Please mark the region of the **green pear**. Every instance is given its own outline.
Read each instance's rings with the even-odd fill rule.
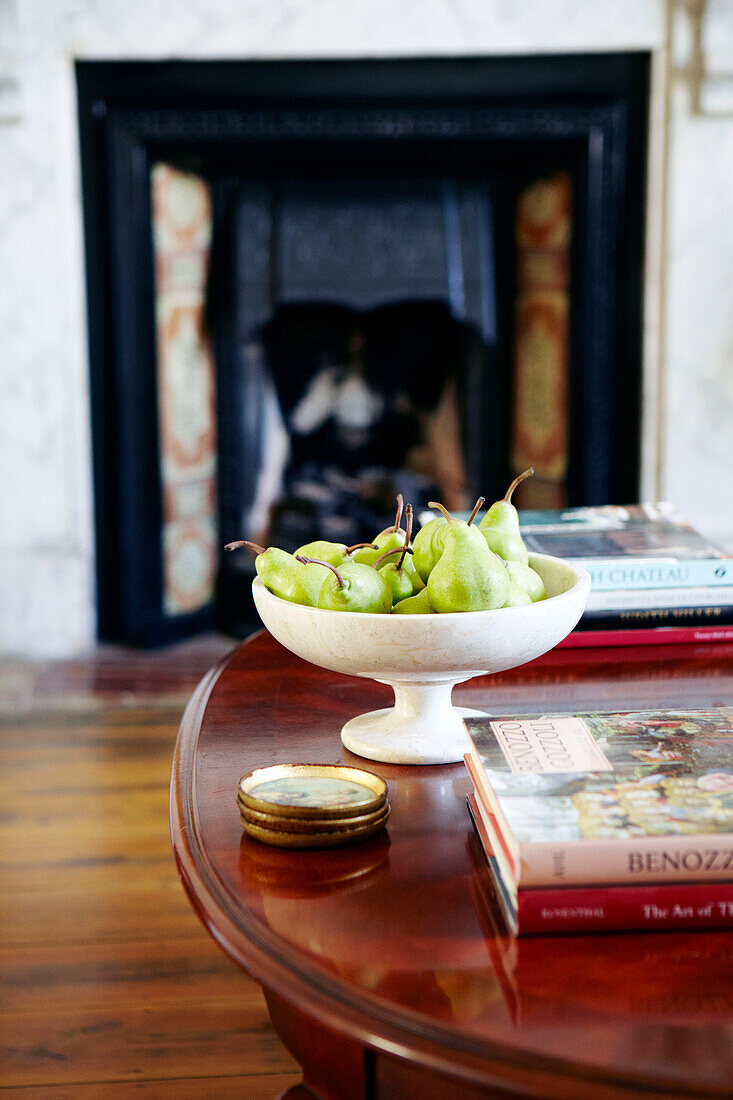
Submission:
[[[441,515],[429,521],[419,529],[413,543],[413,563],[417,573],[423,582],[427,583],[431,572],[443,552],[443,542],[446,530],[446,519]]]
[[[406,529],[404,542],[402,546],[382,551],[372,567],[379,570],[389,585],[392,592],[393,605],[407,598],[411,597],[424,586],[419,578],[409,557],[414,553],[408,544],[412,530],[413,516],[412,506],[408,504],[406,510]]]
[[[303,568],[290,553],[270,546],[264,553],[258,554],[255,560],[255,567],[258,575],[267,588],[274,594],[287,601],[313,606],[312,596],[304,582],[305,577]]]
[[[420,592],[415,595],[402,600],[393,607],[392,614],[433,614],[433,609],[430,604],[427,588],[423,588]]]
[[[295,550],[295,555],[319,560],[337,566],[343,563],[348,556],[349,548],[344,544],[331,542],[323,540],[317,540],[304,545]]]
[[[382,555],[374,564],[373,568],[378,571],[387,583],[391,591],[393,605],[414,595],[412,580],[408,571],[396,562],[386,560],[391,556],[399,554],[403,555],[406,548],[404,547],[385,551]]]
[[[325,566],[330,572],[320,589],[317,606],[322,609],[363,613],[386,614],[392,610],[392,594],[389,586],[379,571],[362,563],[348,561],[338,568],[323,562],[313,562],[301,557],[300,561],[303,565],[316,564]]]
[[[414,567],[414,563],[411,558],[412,569],[409,572],[413,587],[413,593],[418,594],[425,589],[426,585],[417,571]]]
[[[511,501],[512,493],[518,485],[533,473],[533,469],[529,468],[515,478],[509,487],[504,498],[492,504],[480,524],[480,529],[486,540],[488,547],[506,561],[512,560],[527,564],[528,560],[528,553],[521,536],[518,513]]]
[[[546,592],[543,580],[537,572],[529,566],[517,561],[507,561],[505,565],[511,581],[521,586],[527,593],[532,603],[546,599]]]
[[[398,549],[409,543],[406,533],[401,527],[394,531],[389,531],[383,532],[376,536],[373,544],[381,550],[394,549]]]
[[[312,606],[317,607],[321,589],[330,572],[327,564],[322,564],[317,560],[310,560],[303,567],[304,571],[300,578],[300,582],[308,595]]]
[[[501,607],[516,607],[530,605],[532,602],[527,592],[517,583],[510,581],[507,595]]]
[[[438,503],[430,502],[430,506],[442,511],[447,521],[443,542],[443,552],[430,573],[427,583],[428,598],[433,609],[439,613],[447,613],[486,610],[502,607],[510,584],[504,564],[489,548],[480,530],[471,523],[484,498],[480,497],[467,523],[456,519]]]
[[[321,567],[316,568],[306,567],[293,555],[275,547],[265,548],[246,540],[240,540],[226,545],[225,549],[233,550],[244,546],[256,553],[255,564],[256,572],[268,590],[278,597],[292,602],[309,606],[316,606],[320,589],[327,574],[328,570]]]
[[[427,522],[418,532],[413,542],[413,561],[416,571],[426,585],[432,570],[442,554],[447,521],[444,513]],[[470,526],[485,498],[480,497],[475,506],[467,522]],[[443,505],[435,505],[431,501],[430,506],[434,506],[442,510]]]
[[[372,566],[382,552],[382,548],[378,546],[374,542],[361,544],[358,549],[349,556],[350,560],[356,563]]]

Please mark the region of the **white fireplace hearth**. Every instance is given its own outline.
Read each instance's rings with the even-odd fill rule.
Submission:
[[[74,61],[81,60],[415,57],[643,50],[652,53],[652,72],[645,292],[641,497],[672,500],[707,535],[733,545],[733,309],[733,188],[733,20],[729,0],[568,0],[549,5],[545,0],[401,0],[314,0],[300,4],[287,0],[127,0],[0,0],[0,410],[0,654],[64,658],[90,649],[95,643],[95,577],[84,253]]]

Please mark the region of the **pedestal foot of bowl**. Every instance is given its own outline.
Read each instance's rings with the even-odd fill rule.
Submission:
[[[341,732],[341,740],[345,747],[357,755],[386,763],[427,765],[459,762],[470,747],[463,717],[480,716],[485,712],[455,707],[451,703],[452,686],[466,678],[439,681],[381,681],[393,687],[395,694],[395,706],[359,715],[345,724]]]

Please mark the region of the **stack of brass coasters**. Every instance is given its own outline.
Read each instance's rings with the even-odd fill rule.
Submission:
[[[390,812],[387,783],[378,776],[362,769],[336,765],[304,764],[284,764],[255,769],[240,779],[237,798],[242,825],[248,835],[264,843],[284,848],[325,848],[349,845],[369,839],[384,828]]]

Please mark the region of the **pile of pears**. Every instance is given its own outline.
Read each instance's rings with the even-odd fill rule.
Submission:
[[[493,503],[477,526],[474,521],[485,500],[480,496],[467,522],[454,517],[438,501],[428,503],[439,514],[420,529],[411,543],[413,511],[398,494],[395,524],[383,530],[370,542],[352,546],[320,540],[303,545],[293,555],[275,547],[265,548],[243,539],[226,545],[227,551],[246,546],[256,554],[255,567],[258,575],[270,592],[287,601],[328,610],[384,614],[439,614],[478,611],[526,605],[546,598],[543,580],[528,564],[528,553],[521,536],[518,514],[510,499],[516,486],[533,472],[530,468],[514,479],[503,498]],[[400,526],[404,512],[407,528]]]

